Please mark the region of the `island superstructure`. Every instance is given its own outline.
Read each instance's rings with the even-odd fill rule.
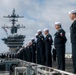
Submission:
[[[25,28],[25,26],[18,24],[15,23],[18,22],[18,18],[23,18],[23,16],[16,15],[15,10],[14,8],[13,11],[11,15],[5,16],[3,17],[5,18],[9,18],[11,23],[13,24],[9,26],[4,25],[4,26],[1,27],[6,31],[6,33],[8,32],[4,29],[9,28],[10,30],[10,36],[8,33],[6,39],[5,37],[3,38],[2,39],[7,46],[9,47],[9,51],[14,52],[14,53],[17,52],[18,48],[21,48],[24,43],[25,35],[19,34],[18,33],[18,29],[23,28]]]

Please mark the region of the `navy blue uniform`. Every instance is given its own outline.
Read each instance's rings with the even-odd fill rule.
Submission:
[[[37,48],[37,63],[40,64],[44,65],[45,61],[44,60],[44,54],[45,50],[44,45],[44,37],[41,33],[41,35],[38,35],[37,38],[37,46],[36,44]]]
[[[72,24],[70,28],[71,38],[72,47],[72,51],[73,63],[74,73],[76,73],[76,19]]]
[[[58,63],[58,69],[63,70],[65,70],[65,44],[67,40],[65,36],[65,31],[62,29],[60,29],[55,33],[54,44],[56,50]]]
[[[51,48],[53,42],[52,37],[49,33],[45,38],[45,61],[46,59],[45,65],[49,67],[52,67],[52,59],[51,50],[52,46]]]
[[[28,51],[28,45],[25,50],[25,60],[28,61],[28,56],[30,53]]]
[[[23,60],[23,49],[22,47],[17,55],[17,58]]]
[[[27,60],[27,56],[25,55],[27,55],[26,51],[27,51],[25,47],[23,50],[23,60],[27,61],[25,60]]]
[[[36,63],[36,44],[34,40],[32,43],[31,51],[32,53],[31,57],[32,55],[32,62],[35,63]]]
[[[31,53],[31,45],[27,47],[27,60],[28,62],[32,62]]]

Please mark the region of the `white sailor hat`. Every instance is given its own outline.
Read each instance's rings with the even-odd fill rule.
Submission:
[[[69,11],[69,14],[73,14],[76,13],[76,10],[73,10]]]
[[[61,22],[55,22],[55,25],[61,25]]]
[[[48,30],[50,29],[46,28],[42,31],[46,32],[44,31],[50,31]]]
[[[37,33],[39,32],[43,32],[40,30],[38,30]]]

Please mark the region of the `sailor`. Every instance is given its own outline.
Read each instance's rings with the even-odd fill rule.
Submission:
[[[26,46],[24,46],[23,51],[23,60],[27,61],[27,51],[26,53],[27,49]]]
[[[21,52],[22,56],[22,60],[25,60],[26,62],[26,47],[24,45]]]
[[[70,32],[71,36],[70,39],[71,37],[72,50],[73,63],[74,72],[76,75],[76,10],[72,10],[69,12],[69,16],[72,21],[73,19],[73,22],[70,28]]]
[[[20,55],[22,48],[21,48],[17,51],[16,56],[18,59],[21,59]]]
[[[13,59],[14,59],[14,53],[11,53],[10,57]]]
[[[28,43],[26,43],[24,55],[24,60],[27,61],[28,61]]]
[[[61,24],[60,22],[55,22],[55,27],[57,31],[55,34],[54,43],[55,48],[56,50],[58,63],[58,69],[63,70],[65,70],[65,44],[67,40],[65,35],[65,31],[62,29]]]
[[[52,36],[50,35],[49,30],[50,29],[46,28],[44,30],[45,37],[46,35],[45,40],[45,61],[46,59],[45,65],[49,67],[52,67],[52,56],[51,52],[53,40],[52,41]]]
[[[32,62],[35,63],[36,63],[36,43],[34,38],[31,38],[32,45],[31,46],[32,58]]]
[[[32,62],[32,58],[31,53],[32,55],[31,48],[32,42],[30,40],[27,46],[27,60],[28,62]]]
[[[10,58],[12,58],[12,54],[10,52],[9,57]]]
[[[21,47],[17,53],[18,59],[24,60],[23,59],[23,52],[24,46],[22,46],[22,49]],[[13,56],[14,58],[14,55]]]
[[[43,65],[45,64],[44,57],[45,48],[44,47],[44,37],[41,30],[39,30],[37,31],[38,35],[36,36],[37,40],[37,45],[36,43],[37,49],[37,63]]]
[[[35,38],[36,50],[35,52],[36,56],[36,64],[37,62],[37,43],[38,33],[35,34]]]
[[[30,41],[29,45],[30,57],[30,62],[32,62],[32,41]]]

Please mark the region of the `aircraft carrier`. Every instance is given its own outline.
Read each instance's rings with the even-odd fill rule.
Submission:
[[[2,53],[2,58],[0,55],[0,75],[74,75],[76,74],[73,74],[72,61],[72,59],[71,58],[67,58],[66,61],[66,71],[58,70],[57,67],[57,60],[55,63],[53,60],[53,67],[49,67],[42,65],[30,62],[29,62],[22,60],[16,58],[15,55],[19,47],[20,49],[24,43],[23,44],[25,37],[25,35],[21,35],[17,34],[18,29],[23,28],[25,28],[25,26],[18,24],[17,26],[16,23],[18,20],[16,19],[21,18],[23,18],[23,16],[16,15],[15,10],[16,9],[14,9],[11,15],[5,16],[3,17],[5,18],[9,18],[12,24],[11,26],[7,26],[5,25],[1,27],[5,30],[6,34],[8,32],[6,32],[5,28],[9,28],[10,30],[11,35],[9,35],[7,34],[7,38],[2,38],[2,39],[4,42],[9,48],[10,53],[12,53],[13,56],[11,58],[11,55],[7,53],[8,54],[3,55]]]

